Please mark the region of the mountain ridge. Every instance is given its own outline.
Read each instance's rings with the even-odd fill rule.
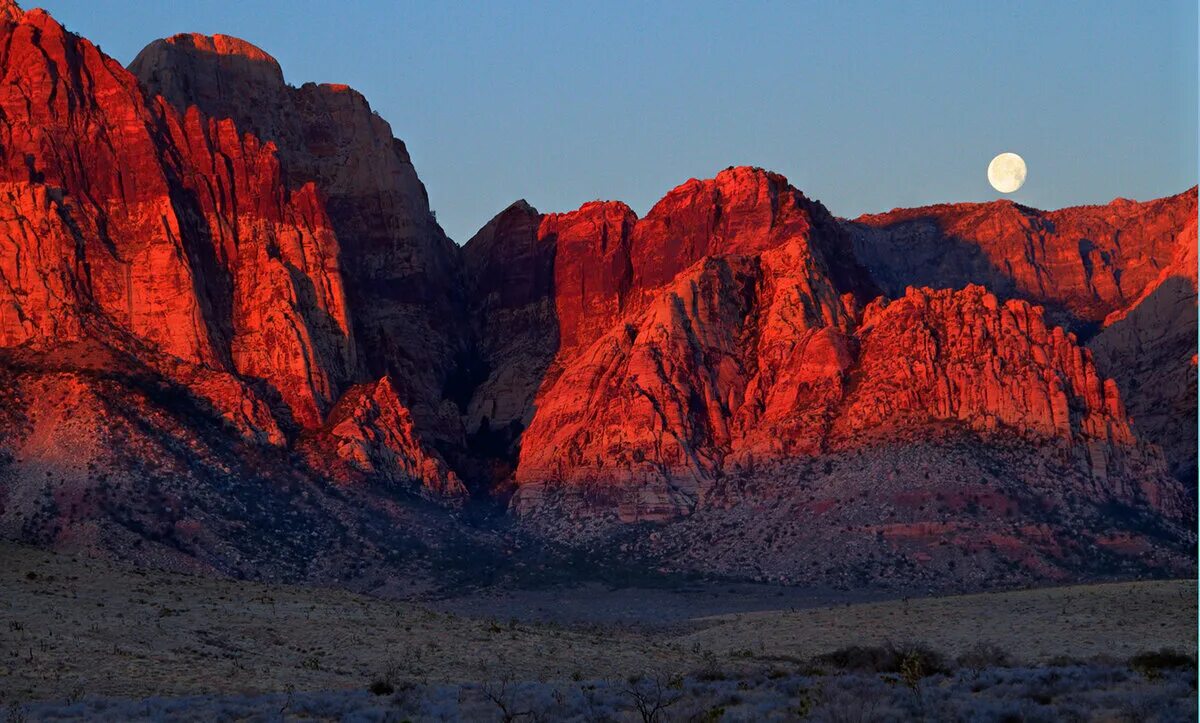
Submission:
[[[939,585],[1008,584],[1102,574],[1161,574],[1194,562],[1194,491],[1171,478],[1195,467],[1195,447],[1165,418],[1150,416],[1145,435],[1125,407],[1195,409],[1194,360],[1180,357],[1195,332],[1195,190],[1157,201],[1043,212],[1002,203],[990,214],[950,204],[848,221],[834,216],[774,172],[738,166],[672,188],[642,219],[620,201],[590,202],[571,212],[546,214],[515,201],[459,248],[438,227],[406,149],[360,94],[339,85],[288,86],[273,57],[236,37],[183,34],[152,43],[125,69],[41,11],[1,13],[0,98],[0,362],[13,391],[0,399],[0,533],[14,538],[232,574],[354,579],[360,586],[405,575],[435,581],[447,554],[503,559],[507,547],[587,548],[595,559],[725,575],[888,585],[902,569]],[[478,507],[506,509],[493,530],[465,523]],[[955,554],[982,549],[978,570],[955,566]],[[765,506],[750,541],[733,534]],[[1128,374],[1117,371],[1142,358],[1162,361]],[[298,527],[313,535],[281,544]]]

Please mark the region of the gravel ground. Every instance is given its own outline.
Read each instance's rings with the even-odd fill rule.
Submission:
[[[781,596],[766,587],[615,590],[594,586],[562,590],[557,614],[527,614],[554,608],[553,591],[493,593],[427,605],[385,600],[333,589],[261,584],[147,571],[0,543],[0,721],[7,706],[13,718],[187,718],[278,719],[281,705],[300,717],[375,720],[474,718],[492,715],[482,680],[525,691],[543,706],[561,706],[551,718],[579,716],[591,694],[618,719],[628,713],[630,677],[685,676],[678,710],[725,708],[725,720],[783,717],[796,705],[825,705],[833,719],[858,696],[871,695],[888,715],[910,715],[914,700],[951,707],[985,699],[998,720],[1010,707],[1031,720],[1081,710],[1149,709],[1155,716],[1172,710],[1187,686],[1194,714],[1194,670],[1151,677],[1131,669],[1126,660],[1134,653],[1168,647],[1195,656],[1197,587],[1194,580],[1103,584],[962,596],[863,602],[832,599],[822,592],[788,590]],[[946,675],[923,678],[919,695],[888,672],[813,671],[813,657],[849,646],[920,642],[952,659],[986,641],[1005,653],[1009,667],[969,671],[950,666]],[[645,626],[634,626],[638,604],[659,612]],[[379,697],[366,692],[372,681],[388,681],[395,691]],[[1032,681],[1055,687],[1050,696],[1025,692]]]

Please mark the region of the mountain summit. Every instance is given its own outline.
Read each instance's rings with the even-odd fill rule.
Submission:
[[[1119,575],[1169,574],[1193,566],[1195,440],[1174,419],[1195,409],[1196,189],[1164,200],[1042,212],[1008,203],[946,205],[840,221],[777,173],[741,166],[677,186],[641,219],[623,202],[591,202],[569,213],[542,213],[522,201],[507,207],[460,249],[439,228],[405,146],[359,93],[340,85],[289,86],[273,57],[238,38],[184,34],[151,43],[127,69],[44,13],[0,3],[0,535],[10,538],[217,574],[334,582],[375,590],[434,585],[487,568],[546,568],[564,548],[613,564],[812,584],[968,587]]]

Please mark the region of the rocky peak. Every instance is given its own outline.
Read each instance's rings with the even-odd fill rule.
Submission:
[[[235,56],[244,58],[248,61],[265,64],[279,70],[279,65],[275,58],[251,43],[242,39],[221,34],[210,36],[194,33],[176,34],[162,41],[169,45],[188,46],[198,51],[212,53],[225,56]],[[281,68],[277,75],[282,78]]]
[[[265,65],[276,70],[275,74],[280,80],[284,76],[276,59],[260,48],[249,42],[240,38],[219,34],[208,36],[196,33],[181,33],[152,43],[142,52],[162,45],[179,48],[183,52],[197,52],[242,58],[250,62]]]
[[[209,36],[193,33],[185,33],[154,41],[142,50],[130,65],[129,70],[140,78],[142,82],[184,111],[188,105],[199,105],[206,113],[220,117],[235,117],[231,111],[248,97],[258,102],[270,102],[280,94],[284,86],[284,77],[278,62],[263,50],[244,40],[224,35]],[[214,112],[217,108],[225,112]]]
[[[692,179],[670,191],[656,204],[639,224],[633,243],[636,260],[635,284],[640,287],[655,287],[667,282],[679,272],[704,256],[712,254],[760,251],[777,244],[781,237],[807,233],[809,226],[807,215],[795,207],[798,194],[793,195],[785,178],[758,168],[738,167],[724,170],[714,178],[705,180]]]
[[[790,185],[784,176],[753,167],[733,167],[720,172],[715,178],[701,181],[693,179],[672,190],[639,222],[632,242],[634,259],[634,285],[639,288],[653,288],[669,281],[679,272],[704,256],[733,253],[752,254],[798,239],[812,250],[826,273],[833,277],[842,291],[859,293],[865,297],[873,295],[865,273],[858,267],[848,238],[825,208]]]
[[[552,243],[555,248],[554,283],[561,347],[591,343],[624,307],[631,287],[632,275],[630,241],[637,219],[636,214],[625,203],[609,201],[588,202],[574,212],[547,215],[542,218],[538,234]]]
[[[1005,297],[1019,296],[1045,305],[1056,321],[1080,328],[1103,321],[1106,316],[1133,303],[1176,254],[1179,229],[1196,216],[1196,192],[1191,190],[1171,197],[1143,203],[1117,201],[1106,205],[1073,207],[1054,211],[1041,211],[1004,200],[987,203],[944,204],[864,216],[845,224],[853,239],[855,251],[876,282],[888,295],[897,296],[909,285],[956,289],[967,283],[978,283]]]
[[[539,233],[542,215],[522,199],[500,212],[475,234],[463,248],[468,279],[470,303],[474,309],[518,307],[549,296],[553,286],[554,243]]]
[[[15,22],[20,22],[24,14],[17,2],[14,0],[0,0],[0,20]]]
[[[276,146],[283,183],[292,189],[312,183],[321,194],[339,246],[338,261],[346,281],[345,290],[359,349],[360,377],[393,376],[418,425],[449,445],[460,443],[461,431],[457,417],[442,401],[456,376],[469,341],[461,252],[434,220],[427,195],[404,146],[362,96],[342,85],[308,83],[297,89],[286,85],[277,63],[257,47],[230,37],[186,35],[151,43],[130,66],[150,95],[160,95],[177,109],[195,105],[206,117],[230,119],[239,131],[252,134]]]

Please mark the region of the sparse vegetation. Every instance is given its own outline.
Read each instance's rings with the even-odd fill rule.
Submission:
[[[31,550],[10,550],[12,564],[0,572],[6,649],[0,703],[17,700],[28,720],[51,717],[73,702],[76,717],[172,719],[182,714],[213,719],[309,718],[340,719],[640,720],[881,719],[1088,719],[1095,710],[1113,711],[1110,718],[1173,719],[1194,696],[1195,675],[1188,656],[1158,650],[1176,643],[1185,651],[1194,639],[1194,582],[1094,586],[963,597],[793,608],[788,599],[761,599],[778,610],[697,621],[690,629],[627,630],[604,623],[551,624],[511,618],[518,608],[490,605],[483,614],[462,614],[332,590],[218,580],[128,569]],[[994,642],[970,645],[976,630],[953,627],[962,619],[988,619]],[[1093,634],[1071,636],[1076,614],[1089,623]],[[686,675],[628,675],[651,665]],[[235,682],[248,696],[208,695],[207,691],[228,689]],[[1112,611],[1103,629],[1094,626],[1096,610]],[[1096,655],[1124,647],[1124,654],[1097,663]],[[890,635],[921,644],[883,645]],[[1043,664],[1052,652],[1064,655],[1058,666]],[[1129,657],[1141,647],[1157,652]]]
[[[924,645],[917,644],[895,645],[890,644],[885,646],[850,646],[817,656],[814,662],[832,667],[841,671],[888,673],[900,675],[907,681],[949,671],[944,656]]]
[[[634,707],[644,723],[659,723],[664,720],[667,710],[683,699],[684,677],[675,673],[659,672],[648,676],[632,676],[624,690],[625,695],[631,699]]]
[[[109,719],[139,718],[170,719],[184,713],[193,718],[242,720],[267,718],[383,720],[460,720],[540,721],[563,720],[613,721],[620,720],[662,721],[783,720],[863,721],[886,720],[1183,720],[1193,717],[1195,701],[1189,670],[1165,668],[1161,677],[1152,681],[1122,666],[1074,665],[1063,668],[987,668],[978,676],[962,671],[949,673],[935,685],[921,684],[919,695],[913,695],[896,676],[850,672],[816,678],[793,673],[779,679],[751,673],[709,683],[692,676],[636,676],[624,681],[609,680],[522,682],[509,678],[481,684],[432,684],[398,688],[395,694],[371,691],[289,692],[258,696],[209,696],[136,700],[87,698],[70,709],[73,716]],[[18,711],[14,720],[49,718],[63,711],[63,703],[33,703]]]
[[[1170,649],[1162,649],[1157,651],[1140,653],[1130,658],[1129,663],[1130,668],[1144,676],[1149,680],[1156,680],[1161,678],[1164,671],[1173,670],[1196,670],[1196,661],[1195,657]]]

